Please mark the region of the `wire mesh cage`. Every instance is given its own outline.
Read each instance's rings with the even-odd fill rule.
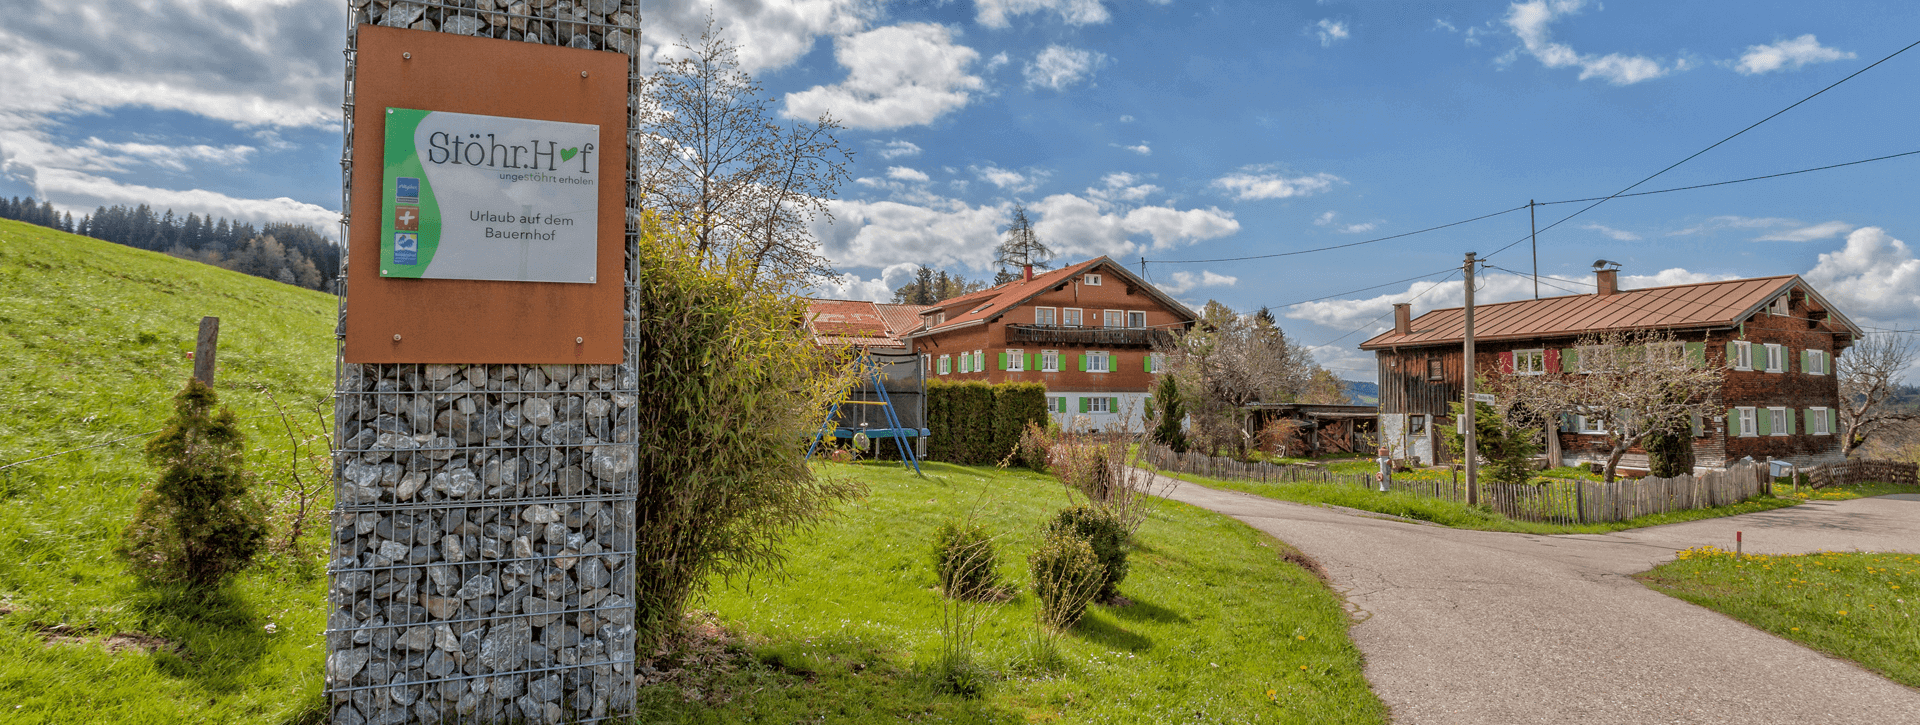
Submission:
[[[333,723],[484,722],[586,722],[622,716],[630,711],[634,694],[634,504],[638,483],[634,316],[629,312],[623,365],[487,365],[353,364],[336,357],[334,470],[336,501],[330,524],[326,696]],[[621,0],[542,2],[349,0],[354,25],[378,24],[631,53],[638,48],[638,9]],[[355,44],[348,32],[343,116],[343,209],[351,209]],[[630,261],[638,236],[632,156],[628,163],[626,247]],[[338,280],[341,337],[350,307],[343,254]],[[629,96],[638,93],[638,75],[630,64]],[[352,219],[342,214],[342,238],[347,239]]]

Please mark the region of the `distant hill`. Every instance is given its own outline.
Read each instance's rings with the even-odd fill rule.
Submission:
[[[1347,394],[1354,404],[1365,405],[1378,405],[1378,385],[1374,382],[1343,380]]]

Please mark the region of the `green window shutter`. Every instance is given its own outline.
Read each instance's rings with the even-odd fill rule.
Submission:
[[[1076,356],[1078,361],[1078,371],[1083,372],[1088,371],[1087,355],[1081,354]],[[1084,402],[1085,398],[1082,399]]]
[[[1091,409],[1090,404],[1091,398],[1082,396],[1080,399],[1080,413],[1090,413]]]
[[[1577,348],[1568,348],[1562,352],[1560,357],[1562,364],[1562,373],[1574,373],[1578,371],[1579,367],[1578,358],[1579,352]]]
[[[1701,368],[1705,367],[1705,343],[1699,342],[1687,342],[1685,345],[1687,357],[1689,361],[1690,366],[1696,368]]]
[[[1738,360],[1737,341],[1729,341],[1726,345],[1726,367],[1731,368],[1735,367]]]
[[[1764,408],[1756,408],[1756,432],[1758,436],[1770,436],[1774,432],[1772,431],[1771,410]]]
[[[1793,410],[1789,407],[1786,417],[1788,426],[1786,431],[1788,435],[1794,435],[1799,432],[1795,415]]]
[[[1726,419],[1727,423],[1726,427],[1727,437],[1731,438],[1740,435],[1739,424],[1740,417],[1738,409],[1728,409]]]
[[[997,361],[999,370],[1004,371],[1008,369],[1008,354],[1005,352],[999,352]]]
[[[1153,363],[1152,353],[1145,353],[1143,356],[1143,368],[1145,372],[1152,373],[1153,372]]]
[[[1839,435],[1837,423],[1837,409],[1829,408],[1826,412],[1828,420],[1828,430],[1830,434]]]
[[[1811,360],[1811,356],[1814,351],[1810,349],[1802,351],[1800,358],[1800,371],[1803,373],[1810,372],[1812,368]]]
[[[1119,400],[1116,396],[1109,398],[1109,413],[1117,414],[1119,410]]]
[[[1804,421],[1803,430],[1810,434],[1817,428],[1815,422],[1816,410],[1809,408],[1803,412]]]

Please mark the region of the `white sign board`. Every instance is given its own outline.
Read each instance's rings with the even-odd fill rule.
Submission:
[[[598,125],[395,108],[387,108],[384,170],[381,271],[383,277],[579,283],[596,282],[599,182]]]

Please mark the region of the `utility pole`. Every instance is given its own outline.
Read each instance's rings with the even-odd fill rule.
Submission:
[[[1530,234],[1532,254],[1534,291],[1534,298],[1539,300],[1539,280],[1537,250],[1537,223],[1535,219],[1535,212],[1536,202],[1530,198],[1529,204]]]
[[[1462,365],[1464,397],[1463,413],[1458,422],[1464,440],[1463,451],[1469,506],[1477,505],[1477,452],[1475,432],[1475,421],[1476,403],[1474,397],[1475,382],[1474,321],[1474,275],[1477,262],[1475,253],[1469,252],[1465,256],[1464,271],[1464,360]]]

